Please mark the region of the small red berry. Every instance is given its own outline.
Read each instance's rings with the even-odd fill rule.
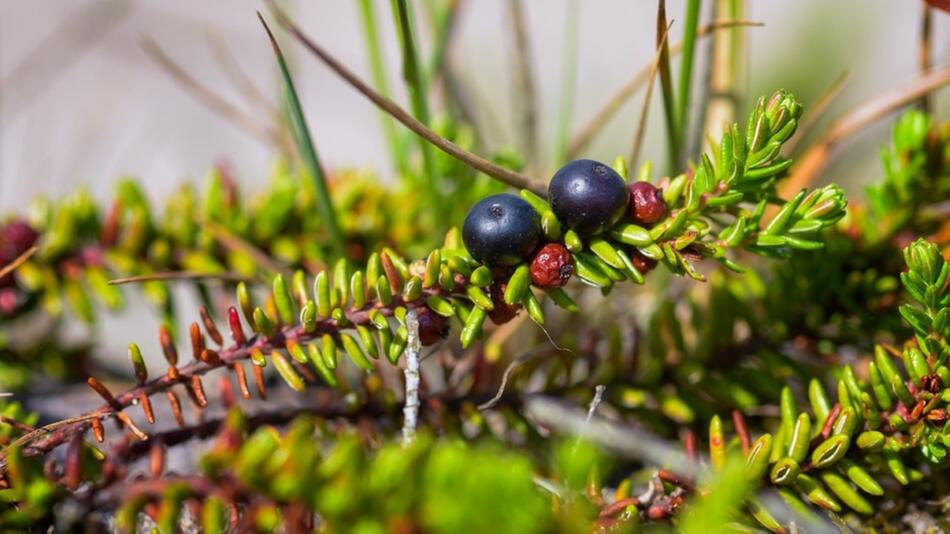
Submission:
[[[632,264],[641,274],[645,274],[654,269],[658,263],[656,260],[646,257],[637,250],[633,250],[629,255]]]
[[[490,289],[490,295],[492,299],[494,307],[488,314],[489,317],[494,324],[498,325],[506,323],[513,319],[518,314],[520,306],[518,304],[512,305],[507,304],[504,300],[504,294],[507,286],[507,282],[499,282],[492,285]]]
[[[667,212],[667,207],[662,195],[662,191],[646,181],[638,181],[632,183],[628,186],[630,193],[630,207],[633,220],[638,224],[652,225],[664,218]]]
[[[543,246],[535,255],[530,265],[530,274],[532,282],[535,286],[543,288],[554,287],[563,287],[574,273],[574,264],[571,253],[562,245],[558,243],[550,243]]]
[[[429,346],[444,340],[448,333],[448,322],[446,318],[436,313],[428,307],[422,307],[418,309],[419,331],[420,341],[423,346]]]

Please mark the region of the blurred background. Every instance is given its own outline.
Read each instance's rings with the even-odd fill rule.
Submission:
[[[248,185],[262,183],[272,161],[274,148],[201,104],[142,50],[143,39],[151,39],[202,84],[263,122],[270,119],[260,101],[250,103],[234,80],[234,64],[273,102],[279,101],[274,59],[255,14],[264,4],[256,0],[177,1],[137,0],[2,0],[0,12],[0,210],[16,210],[39,193],[58,196],[86,183],[97,198],[105,198],[120,175],[138,176],[156,199],[182,181],[199,177],[222,157],[232,162],[239,180]],[[760,0],[748,3],[748,18],[766,23],[764,27],[748,28],[750,63],[745,71],[751,95],[783,87],[793,91],[807,106],[845,70],[851,78],[825,116],[825,121],[878,93],[910,82],[916,75],[921,6],[918,2],[887,0],[796,1]],[[574,122],[579,127],[634,71],[652,59],[656,2],[623,0],[584,0],[579,17],[579,43]],[[329,166],[370,166],[385,175],[392,172],[375,108],[295,45],[287,44],[318,149]],[[478,107],[492,114],[485,118],[502,143],[513,142],[511,36],[503,0],[481,0],[465,5],[453,53],[479,100]],[[562,42],[567,2],[556,0],[524,1],[541,109],[541,135],[553,133],[561,84]],[[370,77],[357,1],[314,0],[286,3],[303,27],[355,71]],[[882,121],[845,146],[827,174],[850,182],[873,177],[878,162],[865,156],[883,142],[890,121]],[[591,157],[608,159],[627,151],[640,103],[637,95],[588,150]],[[405,102],[399,75],[400,61],[394,26],[387,15],[378,20],[392,89]],[[935,64],[945,63],[950,55],[950,17],[937,11],[934,17]],[[662,158],[663,131],[659,107],[653,109],[644,153],[653,160]],[[672,41],[680,40],[683,2],[668,4]],[[948,91],[937,93],[938,113],[946,113]],[[703,40],[696,60],[702,70],[709,40]],[[376,1],[377,14],[389,14],[389,1]]]
[[[3,0],[0,4],[0,212],[20,211],[38,194],[60,197],[85,184],[96,199],[106,200],[121,176],[138,177],[156,203],[184,180],[199,181],[217,161],[230,161],[238,181],[250,191],[263,186],[274,162],[275,147],[254,129],[271,122],[280,94],[274,56],[254,12],[266,6],[258,0],[175,1],[159,0]],[[919,75],[918,53],[922,6],[919,2],[888,0],[797,1],[761,0],[749,2],[747,17],[765,25],[746,29],[750,59],[744,70],[749,95],[766,94],[780,87],[794,92],[806,107],[846,71],[851,77],[811,134],[812,139],[838,115],[885,91],[907,85]],[[643,0],[584,0],[578,17],[579,44],[573,124],[577,129],[637,70],[653,59],[656,3]],[[369,102],[288,39],[283,39],[317,146],[328,168],[369,167],[390,181],[394,173],[377,112]],[[475,99],[478,112],[497,146],[515,144],[512,37],[503,0],[467,1],[451,53]],[[540,107],[541,147],[548,154],[557,120],[564,62],[562,52],[568,2],[557,0],[524,1]],[[307,32],[365,79],[369,79],[369,67],[357,1],[312,0],[283,3]],[[890,129],[892,117],[875,124],[843,144],[822,179],[841,181],[852,194],[880,175],[877,151]],[[240,109],[250,127],[241,128],[201,102],[142,48],[150,39],[197,82]],[[642,96],[637,94],[625,106],[583,155],[607,161],[628,151]],[[390,85],[400,102],[407,101],[400,78],[400,55],[388,0],[375,2]],[[106,336],[107,350],[121,360],[128,339],[152,339],[156,321],[142,321],[136,306],[102,324],[121,327],[127,336]],[[665,154],[660,97],[656,90],[644,147],[644,156],[661,162]],[[934,65],[950,61],[950,17],[936,10],[933,17]],[[670,1],[671,41],[681,40],[683,2]],[[937,117],[947,117],[950,93],[943,89],[933,97]],[[700,77],[707,64],[708,39],[701,41],[696,56]],[[263,94],[253,96],[246,86],[253,85]],[[430,45],[423,32],[422,50]],[[427,29],[420,13],[418,28]]]

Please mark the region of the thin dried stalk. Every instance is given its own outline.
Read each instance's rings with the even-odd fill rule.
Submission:
[[[34,245],[21,254],[11,262],[0,269],[0,278],[4,277],[12,272],[24,263],[38,251],[38,246]]]
[[[809,108],[800,121],[795,134],[783,145],[782,150],[783,154],[792,154],[800,143],[819,119],[839,95],[846,85],[850,77],[850,71],[846,70],[841,73],[821,94],[813,105]]]
[[[141,47],[153,59],[169,74],[191,95],[210,109],[248,133],[262,141],[271,144],[278,144],[281,140],[279,132],[266,124],[262,124],[257,118],[246,113],[203,84],[193,77],[178,64],[151,39],[147,37],[142,40]]]
[[[594,115],[569,141],[566,153],[566,159],[572,159],[578,156],[580,152],[584,150],[605,125],[633,95],[636,91],[648,81],[657,61],[655,59],[640,69],[613,95],[604,103]],[[697,34],[697,38],[702,38],[720,30],[742,26],[764,26],[763,22],[747,20],[737,20],[729,19],[715,21],[700,28]],[[678,54],[683,49],[683,41],[678,41],[669,48],[671,56]]]
[[[897,109],[934,90],[950,83],[950,66],[944,66],[931,71],[908,86],[886,92],[868,101],[835,121],[831,128],[822,138],[812,145],[793,169],[789,178],[780,186],[780,194],[784,199],[809,186],[827,163],[837,145],[862,129]]]
[[[637,168],[641,148],[646,128],[647,120],[655,79],[659,69],[659,62],[669,31],[668,25],[664,32],[661,41],[657,48],[654,59],[651,63],[651,68],[648,81],[647,90],[641,108],[640,116],[631,144],[631,150],[628,159],[629,168],[633,169]]]
[[[744,40],[741,32],[736,30],[717,33],[714,37],[711,52],[710,72],[707,93],[706,111],[703,132],[721,132],[723,127],[730,125],[735,121],[739,99],[739,81],[741,77],[739,71],[742,67],[742,58],[744,50]],[[732,17],[740,17],[744,10],[744,0],[716,0],[715,8],[718,18],[727,13]]]
[[[165,271],[154,273],[117,278],[109,280],[109,285],[119,285],[133,283],[139,283],[153,281],[180,280],[197,280],[208,279],[235,282],[248,281],[249,278],[241,274],[232,272],[212,273],[205,273],[190,271]]]
[[[280,24],[327,66],[381,109],[392,116],[409,129],[449,155],[477,170],[495,178],[513,187],[528,189],[540,195],[546,195],[546,184],[518,172],[504,168],[482,157],[465,150],[439,135],[417,120],[393,101],[379,94],[338,60],[306,35],[270,0],[269,6]]]

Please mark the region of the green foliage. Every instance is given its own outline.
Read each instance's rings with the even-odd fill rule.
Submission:
[[[186,186],[173,194],[159,213],[133,179],[122,182],[106,210],[81,191],[59,202],[39,201],[28,219],[41,236],[39,252],[16,270],[8,286],[16,295],[0,317],[0,380],[5,388],[25,385],[38,365],[54,378],[69,371],[53,336],[15,340],[18,321],[71,314],[93,324],[99,309],[121,310],[127,297],[110,278],[187,271],[204,305],[189,330],[191,358],[179,357],[171,288],[166,280],[148,279],[140,288],[164,315],[159,340],[168,368],[151,376],[138,344],[128,346],[134,384],[116,394],[94,377],[87,382],[105,403],[87,414],[36,430],[37,417],[13,402],[0,409],[0,530],[105,528],[173,530],[192,520],[208,532],[242,531],[399,532],[622,532],[672,526],[686,532],[707,532],[711,527],[782,532],[828,520],[842,529],[887,530],[899,513],[934,511],[944,502],[950,450],[950,345],[946,202],[950,196],[950,130],[917,110],[903,114],[883,155],[884,179],[867,190],[867,207],[851,204],[835,183],[779,199],[777,185],[792,169],[782,147],[796,131],[803,109],[783,90],[757,100],[743,126],[732,124],[686,172],[656,180],[668,209],[655,225],[635,225],[628,216],[599,236],[583,237],[563,227],[546,200],[527,190],[519,193],[539,214],[545,240],[570,249],[579,283],[556,289],[535,286],[528,262],[503,269],[474,261],[450,221],[459,221],[474,200],[504,188],[444,153],[388,130],[400,183],[389,189],[364,172],[321,169],[282,55],[277,54],[302,170],[295,174],[279,163],[265,192],[245,198],[225,168],[213,170],[202,193]],[[423,58],[410,2],[392,1],[411,107],[416,118],[467,151],[485,146],[441,66],[456,6],[425,5],[435,43],[430,57]],[[610,423],[668,447],[681,438],[686,451],[681,464],[657,465],[595,431],[584,442],[531,418],[532,393],[560,397],[562,405],[590,403],[585,425]],[[409,407],[398,369],[415,341],[439,348],[422,356],[421,430],[411,443],[396,442],[401,410]],[[676,158],[685,142],[699,2],[689,2],[686,51],[674,110],[667,62],[664,82]],[[238,409],[231,375],[244,399],[266,398],[272,377],[305,396],[274,411]],[[181,444],[212,436],[191,472],[165,471],[165,456]],[[151,425],[157,417],[151,399],[165,396],[180,429],[155,430],[131,415],[134,405]],[[649,306],[628,299],[630,286],[646,284],[651,260],[665,265]],[[376,85],[386,85],[380,44],[369,42]],[[442,79],[447,111],[431,109],[430,89]],[[200,416],[189,426],[177,393],[182,390]],[[500,149],[493,159],[519,170],[522,156]],[[375,38],[372,2],[363,2],[364,24]],[[149,454],[149,476],[138,476],[137,460]],[[649,162],[635,173],[636,180],[653,181]],[[229,408],[223,418],[202,410],[215,403]],[[88,429],[97,441],[111,440],[102,450],[86,442]],[[618,157],[613,166],[627,179],[626,162]],[[226,321],[230,339],[217,326]]]

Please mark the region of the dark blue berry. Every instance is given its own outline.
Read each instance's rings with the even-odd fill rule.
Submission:
[[[483,199],[471,208],[464,222],[462,236],[466,247],[474,259],[488,265],[514,265],[528,258],[537,247],[541,238],[541,227],[538,213],[526,202],[519,197],[511,194],[497,194]]]
[[[627,207],[629,194],[624,181],[618,173],[608,166],[593,160],[582,159],[569,162],[555,174],[549,185],[548,198],[555,214],[561,222],[581,235],[593,235],[604,231],[617,222],[623,215]]]

